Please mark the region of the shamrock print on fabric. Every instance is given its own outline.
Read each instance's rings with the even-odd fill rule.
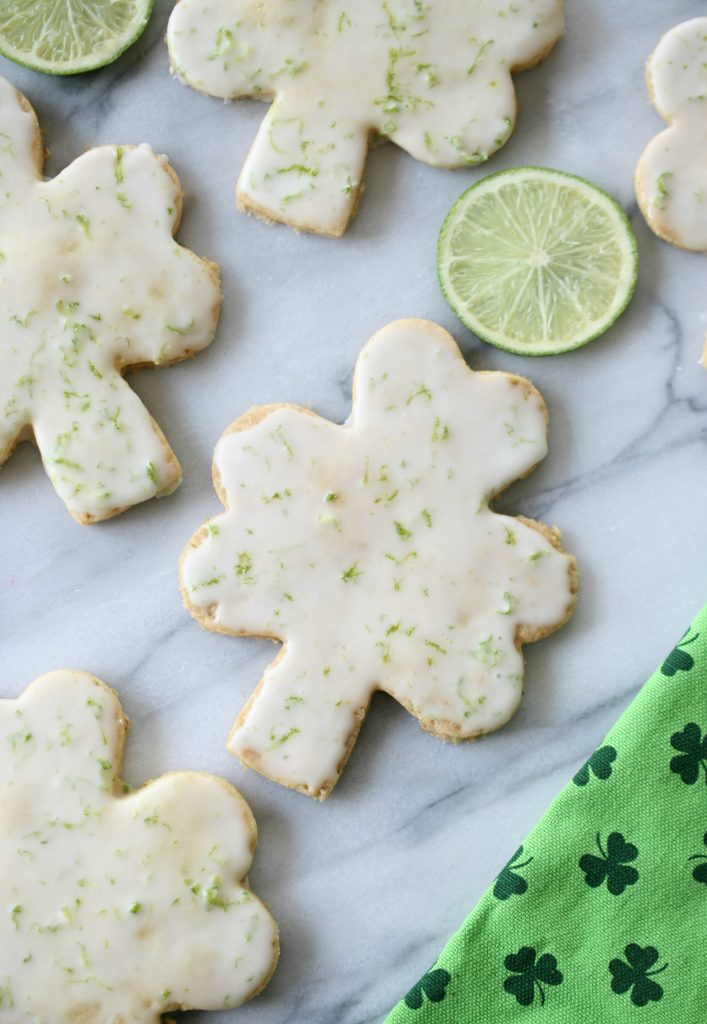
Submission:
[[[340,236],[357,207],[362,189],[367,150],[372,135],[389,138],[417,159],[438,167],[461,168],[480,164],[505,143],[513,130],[517,109],[511,72],[533,66],[548,53],[563,31],[562,0],[445,0],[444,5],[423,0],[316,0],[268,0],[267,4],[246,0],[180,0],[169,21],[168,42],[172,68],[183,81],[203,93],[226,99],[248,96],[273,99],[238,181],[238,206],[271,221],[283,221],[299,229]]]
[[[523,854],[523,846],[521,845],[512,858],[498,875],[493,888],[493,894],[498,900],[505,901],[513,895],[522,895],[528,890],[528,881],[518,873],[520,869],[528,865],[533,861],[533,856],[520,863],[518,863]]]
[[[422,727],[440,737],[461,741],[499,728],[514,714],[522,695],[523,643],[539,639],[565,623],[573,607],[576,584],[574,560],[562,551],[557,533],[535,522],[494,512],[489,502],[514,479],[527,474],[545,456],[547,420],[543,400],[527,381],[509,374],[471,372],[451,336],[434,323],[406,319],[383,327],[366,345],[356,366],[352,415],[341,427],[295,406],[253,408],[224,433],[214,455],[214,483],[226,510],[196,531],[181,560],[182,595],[189,610],[206,629],[234,635],[264,635],[285,642],[285,650],[270,664],[231,732],[228,748],[246,764],[276,781],[318,798],[327,797],[343,769],[376,689],[387,691],[418,719]]]
[[[24,97],[0,78],[0,445],[0,464],[8,458],[20,440],[35,440],[51,482],[73,517],[84,524],[106,519],[145,499],[171,493],[181,482],[180,464],[144,405],[120,375],[125,369],[146,364],[170,365],[206,347],[213,337],[221,298],[217,268],[180,246],[173,239],[181,214],[181,188],[165,158],[156,156],[148,146],[103,146],[84,153],[51,181],[41,178],[43,151],[37,119]]]
[[[703,735],[701,729],[694,721],[686,724],[682,731],[674,733],[671,737],[670,742],[671,746],[680,753],[672,758],[670,762],[670,770],[679,776],[686,785],[693,785],[699,780],[701,768],[705,776],[705,784],[707,784],[707,734]]]
[[[410,990],[404,997],[404,1002],[410,1009],[417,1010],[423,1006],[425,996],[431,1003],[438,1003],[444,1000],[451,977],[447,970],[436,968],[428,971]]]
[[[512,974],[504,980],[503,987],[506,992],[514,996],[519,1004],[526,1006],[533,1004],[536,996],[539,995],[539,1003],[542,1007],[545,1003],[544,985],[557,986],[563,982],[563,974],[557,968],[557,961],[554,955],[545,953],[538,957],[536,949],[525,945],[515,953],[508,954],[504,961],[504,966]]]
[[[698,853],[693,855],[688,859],[691,861],[701,861],[694,869],[692,873],[693,880],[707,885],[707,854]],[[703,839],[704,844],[707,848],[707,832],[705,832]]]
[[[621,895],[628,886],[635,885],[639,878],[639,871],[628,863],[638,858],[638,848],[631,843],[627,842],[621,833],[613,832],[608,836],[605,852],[602,846],[600,835],[596,835],[596,843],[601,855],[585,854],[579,859],[579,866],[584,873],[587,885],[593,888],[599,888],[606,880],[608,892],[614,895]]]
[[[239,1005],[265,987],[276,964],[278,949],[277,924],[246,883],[256,844],[257,829],[248,805],[228,782],[202,772],[171,772],[135,790],[120,781],[120,767],[128,724],[115,693],[99,680],[81,671],[55,671],[34,681],[17,700],[0,699],[0,1021],[5,1024],[158,1024],[179,1009],[221,1010]]]
[[[663,996],[663,987],[652,978],[665,971],[669,965],[665,964],[655,970],[649,970],[659,959],[659,951],[653,946],[642,947],[631,942],[624,950],[625,960],[617,958],[611,960],[608,969],[612,976],[611,988],[614,993],[622,995],[631,990],[630,1000],[636,1006],[642,1007],[652,1001],[657,1003]]]
[[[573,778],[574,784],[580,787],[586,786],[590,780],[590,773],[598,779],[604,781],[611,777],[614,763],[617,757],[617,751],[613,746],[605,745],[595,751]]]
[[[679,672],[690,671],[694,666],[694,659],[690,653],[684,649],[696,641],[700,634],[696,632],[692,635],[688,636],[690,630],[688,628],[679,642],[664,661],[661,667],[661,673],[666,676],[671,677]]]

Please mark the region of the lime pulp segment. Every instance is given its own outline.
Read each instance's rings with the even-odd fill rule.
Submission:
[[[514,353],[533,355],[555,354],[582,346],[606,331],[626,307],[635,287],[638,263],[636,242],[624,212],[607,193],[590,183],[569,174],[542,168],[522,167],[488,176],[467,190],[453,206],[441,230],[438,246],[438,271],[443,294],[460,320],[483,340]]]
[[[54,74],[73,74],[98,68],[116,59],[143,31],[150,17],[154,0],[9,0],[0,4],[0,52],[10,59],[33,69]]]

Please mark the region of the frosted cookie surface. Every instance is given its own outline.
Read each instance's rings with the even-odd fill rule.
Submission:
[[[566,621],[574,604],[575,561],[559,549],[559,534],[541,525],[491,512],[489,501],[514,480],[527,474],[546,454],[546,407],[528,381],[505,373],[471,373],[452,338],[436,324],[409,319],[386,326],[365,347],[356,366],[352,419],[341,427],[296,407],[276,406],[254,409],[233,424],[218,443],[214,459],[214,482],[227,511],[211,520],[194,536],[182,559],[181,576],[185,604],[204,627],[225,633],[266,635],[286,644],[235,723],[228,747],[244,762],[277,781],[316,797],[326,797],[341,773],[375,689],[385,689],[418,718],[423,728],[447,739],[471,738],[500,727],[511,717],[521,699],[523,666],[520,643],[539,639]]]
[[[265,986],[277,960],[277,929],[267,910],[242,882],[249,869],[256,840],[255,822],[242,797],[225,781],[202,773],[173,773],[130,793],[118,779],[127,722],[112,690],[86,673],[58,671],[34,681],[18,700],[0,700],[0,988],[1,1024],[157,1024],[165,1011],[187,1008],[221,1009],[238,1005]]]
[[[649,60],[647,68],[648,88],[655,107],[669,127],[652,140],[641,157],[636,174],[636,190],[640,207],[649,225],[656,234],[674,244],[690,250],[707,251],[707,16],[678,25],[664,36]]]
[[[86,523],[104,519],[152,496],[171,493],[181,480],[180,466],[155,421],[119,374],[128,367],[151,363],[164,365],[181,360],[208,345],[214,334],[220,300],[218,270],[173,240],[181,212],[181,189],[165,158],[157,157],[148,146],[128,147],[105,146],[86,152],[52,180],[41,179],[42,149],[36,117],[20,93],[0,78],[0,368],[0,465],[20,440],[34,437],[54,488],[77,520]]]
[[[169,22],[168,41],[172,67],[181,79],[204,93],[223,98],[250,96],[274,98],[239,178],[238,206],[269,220],[283,221],[296,228],[340,236],[356,208],[362,187],[368,139],[375,132],[389,138],[419,160],[438,167],[458,168],[482,163],[507,140],[515,124],[516,104],[511,72],[534,65],[548,53],[563,31],[563,0],[448,0],[432,3],[421,0],[223,0],[179,0]]]

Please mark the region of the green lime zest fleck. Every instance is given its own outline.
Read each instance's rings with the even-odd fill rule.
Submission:
[[[446,139],[459,154],[468,166],[475,166],[488,160],[489,156],[487,152],[483,151],[478,148],[472,152],[470,152],[464,148],[460,135],[446,136]]]
[[[477,67],[479,67],[481,61],[489,47],[493,45],[493,39],[487,39],[476,51],[475,55],[469,66],[466,70],[466,75],[473,75]]]
[[[90,220],[84,213],[79,213],[74,216],[75,221],[79,224],[86,237],[90,240],[92,238],[90,228]]]
[[[293,78],[307,70],[310,66],[308,61],[303,61],[298,64],[292,58],[288,57],[284,59],[282,67],[271,73],[273,78],[274,77],[285,74]]]
[[[52,459],[52,462],[57,465],[65,466],[67,468],[72,469],[76,471],[82,471],[83,467],[79,464],[63,457],[59,457]]]
[[[430,528],[432,527],[432,518],[431,514],[428,509],[422,509],[421,515],[423,518],[427,527]]]
[[[277,174],[298,173],[312,177],[316,177],[319,173],[318,169],[307,166],[303,164],[293,164],[285,167],[279,168],[278,167]]]
[[[442,423],[439,417],[436,417],[432,433],[432,441],[435,443],[442,441],[447,440],[449,436],[449,429],[447,425]]]
[[[33,316],[37,314],[38,310],[30,310],[24,317],[20,317],[16,315],[12,315],[10,318],[11,322],[23,327],[28,327],[30,321]]]
[[[507,545],[512,546],[516,545],[517,541],[516,534],[510,527],[506,526],[504,528],[504,543]]]
[[[409,394],[406,400],[406,405],[410,405],[417,397],[423,397],[428,401],[432,401],[432,394],[429,388],[423,383],[416,386],[416,390],[415,390]]]
[[[153,462],[149,461],[146,467],[146,476],[155,486],[159,486],[157,474],[156,469]]]
[[[503,600],[505,603],[504,607],[498,611],[498,614],[503,615],[508,615],[512,614],[516,606],[517,600],[510,592],[503,592]]]
[[[412,532],[404,527],[402,523],[396,520],[394,524],[396,532],[401,538],[406,540],[412,537]]]
[[[142,904],[139,902],[132,902],[129,908],[129,913],[133,915],[139,913],[142,908]]]
[[[343,582],[350,582],[355,580],[362,575],[362,571],[357,568],[357,563],[354,563],[343,572],[340,577]]]
[[[114,176],[117,184],[122,184],[124,180],[123,157],[123,151],[122,147],[116,147],[114,161]]]
[[[338,493],[331,491],[327,491],[323,499],[327,502],[332,502],[338,500]]]
[[[225,26],[218,27],[215,39],[215,45],[208,58],[211,62],[225,55],[233,47],[233,32]]]
[[[294,706],[304,704],[305,700],[300,696],[295,695],[291,695],[285,700],[284,704],[285,710],[291,710]]]
[[[277,738],[273,730],[271,731],[270,736],[272,743],[267,749],[268,753],[284,744],[295,735],[301,732],[300,728],[293,727]]]
[[[88,360],[88,365],[91,372],[98,380],[104,378],[102,373],[95,365],[91,360]]]
[[[169,324],[165,325],[165,329],[173,333],[181,335],[186,335],[195,325],[195,320],[193,319],[184,327],[179,327],[175,325],[171,325]]]
[[[476,649],[472,652],[472,656],[481,663],[490,668],[494,668],[499,663],[503,656],[503,652],[494,646],[493,637],[490,633],[487,637],[478,643]]]
[[[292,459],[294,455],[294,450],[286,438],[282,424],[279,424],[275,431],[270,434],[271,438],[280,442],[286,451],[287,453],[288,459]]]
[[[239,553],[234,569],[236,577],[239,578],[242,584],[250,584],[254,583],[254,579],[252,575],[253,565],[251,554],[245,551]]]
[[[658,177],[656,181],[657,198],[654,201],[654,206],[658,209],[662,210],[666,208],[670,192],[667,186],[667,179],[673,177],[673,172],[663,172]]]
[[[434,649],[443,655],[447,655],[447,650],[438,643],[428,639],[425,640],[425,645]]]
[[[21,905],[16,905],[12,907],[10,912],[10,916],[15,929],[19,930],[19,917],[23,909]]]
[[[221,889],[222,883],[219,875],[211,877],[210,885],[203,890],[204,900],[209,907],[217,907],[226,911],[229,909],[230,903],[225,899],[221,893]]]
[[[502,131],[494,138],[494,143],[499,149],[508,140],[513,128],[513,124],[510,117],[503,117],[502,120],[504,127]]]
[[[214,536],[220,534],[220,528],[216,525],[210,522],[208,526],[208,531],[210,535]]]

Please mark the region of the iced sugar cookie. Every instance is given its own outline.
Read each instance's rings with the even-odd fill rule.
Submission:
[[[181,560],[181,583],[186,606],[205,628],[229,634],[268,636],[285,644],[237,719],[228,743],[233,754],[271,779],[315,797],[325,798],[340,776],[376,688],[387,691],[416,716],[423,728],[447,740],[472,738],[505,724],[521,699],[523,668],[521,644],[542,638],[567,621],[575,602],[575,562],[560,549],[559,533],[533,521],[494,513],[489,501],[513,481],[529,473],[546,453],[546,409],[541,397],[528,381],[506,373],[470,372],[451,336],[435,323],[405,319],[382,328],[363,349],[355,372],[353,412],[348,423],[339,426],[293,405],[253,408],[228,429],[217,445],[214,460],[214,485],[227,510],[206,523],[193,537]]]
[[[648,89],[657,111],[669,127],[652,140],[642,155],[636,172],[636,189],[639,205],[650,227],[661,238],[685,249],[707,251],[707,16],[682,23],[664,35],[647,64]]]
[[[256,825],[247,804],[226,781],[201,773],[171,773],[133,792],[118,779],[128,722],[114,693],[97,679],[83,672],[56,671],[33,682],[18,700],[0,700],[0,1022],[4,1024],[158,1024],[162,1013],[186,1008],[219,1009],[237,1006],[267,985],[277,960],[278,930],[269,913],[244,883],[256,843]]]
[[[550,51],[563,31],[563,0],[448,0],[443,4],[412,0],[320,0],[180,0],[169,21],[168,42],[172,68],[183,81],[209,95],[225,98],[252,96],[273,100],[239,178],[237,195],[240,208],[269,220],[282,221],[296,228],[336,236],[343,233],[359,202],[369,139],[376,133],[389,138],[418,159],[436,167],[459,168],[482,163],[510,137],[517,109],[511,73],[533,66]]]
[[[182,193],[177,179],[165,158],[156,156],[148,146],[105,146],[86,152],[52,180],[41,180],[42,148],[37,118],[22,95],[0,78],[0,428],[0,465],[20,440],[34,438],[55,489],[77,521],[89,523],[108,518],[143,500],[172,492],[182,479],[180,467],[161,431],[139,399],[119,375],[127,368],[148,364],[166,365],[183,359],[208,345],[214,333],[221,298],[218,269],[177,244],[172,237],[180,220]]]

